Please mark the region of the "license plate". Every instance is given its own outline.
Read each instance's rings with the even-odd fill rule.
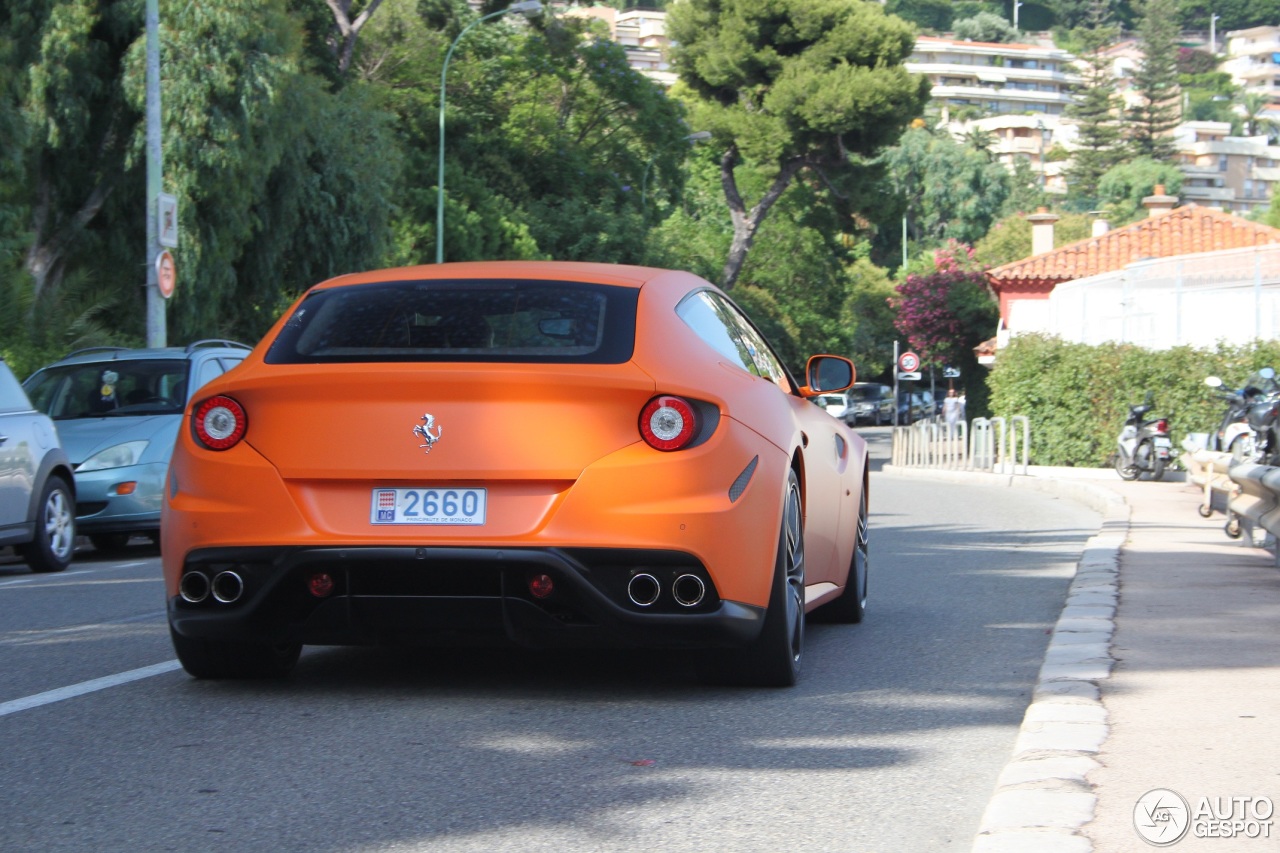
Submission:
[[[1154,441],[1156,447],[1161,448],[1168,448],[1172,447],[1170,438],[1156,437]]]
[[[473,488],[429,487],[411,488],[379,488],[373,490],[371,504],[371,524],[485,525],[487,505],[487,490]]]

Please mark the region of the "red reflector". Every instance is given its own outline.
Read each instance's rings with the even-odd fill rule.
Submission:
[[[323,572],[319,572],[310,576],[308,580],[308,587],[309,591],[314,597],[321,598],[325,598],[332,594],[335,588],[335,582],[331,575]]]
[[[649,445],[661,451],[675,451],[685,447],[691,443],[697,431],[697,425],[695,411],[690,403],[682,398],[671,396],[658,396],[649,401],[642,411],[639,425],[642,436]]]
[[[1167,420],[1162,419],[1156,422],[1156,431],[1161,433],[1168,432],[1168,424]]]
[[[543,599],[549,597],[553,591],[554,587],[552,579],[548,574],[539,574],[530,578],[529,583],[529,589],[531,594],[536,598]]]

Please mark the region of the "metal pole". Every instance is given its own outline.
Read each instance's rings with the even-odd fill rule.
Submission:
[[[163,171],[160,93],[160,68],[158,0],[146,0],[145,13],[146,45],[145,79],[146,93],[146,240],[146,341],[148,347],[165,347],[167,339],[165,301],[159,290],[157,271],[155,261],[160,252],[158,214],[158,197],[162,190]]]
[[[899,416],[899,387],[898,370],[899,348],[899,342],[895,340],[893,347],[893,363],[892,367],[893,379],[894,425],[896,427],[900,425]]]

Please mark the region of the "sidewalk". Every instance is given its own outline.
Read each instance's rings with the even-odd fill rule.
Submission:
[[[1201,489],[1185,482],[1122,482],[1114,472],[1033,468],[1029,478],[888,467],[888,474],[956,480],[997,480],[1086,502],[1103,512],[1102,530],[1087,543],[1010,760],[999,779],[973,846],[973,853],[1119,853],[1152,849],[1134,822],[1154,842],[1181,851],[1260,853],[1280,849],[1280,738],[1280,572],[1273,552],[1225,536],[1223,514],[1200,518]],[[1185,835],[1170,845],[1184,825]]]

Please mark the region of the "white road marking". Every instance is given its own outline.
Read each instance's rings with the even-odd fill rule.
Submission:
[[[0,704],[0,717],[72,698],[180,669],[182,665],[176,660],[171,660],[166,662],[88,681],[5,702]]]

